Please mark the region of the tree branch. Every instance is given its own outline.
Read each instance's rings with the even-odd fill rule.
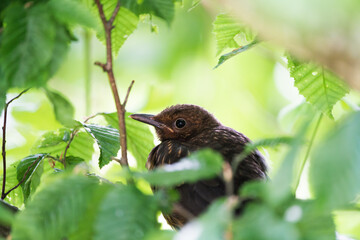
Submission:
[[[133,80],[132,79],[130,86],[128,88],[126,96],[124,101],[122,105],[123,105],[124,109],[127,103],[128,98],[133,85],[135,81]]]
[[[116,16],[118,13],[120,9],[120,1],[118,1],[113,13],[112,14],[111,18],[108,20],[108,23],[111,27],[112,29],[112,25],[114,21]]]
[[[107,73],[110,85],[113,95],[117,111],[118,118],[119,124],[120,142],[121,148],[121,157],[119,162],[123,166],[128,166],[127,151],[126,129],[125,122],[125,106],[127,102],[128,96],[135,81],[132,81],[128,89],[128,91],[123,104],[121,103],[113,71],[113,68],[111,32],[113,27],[113,23],[120,8],[120,1],[118,1],[116,6],[109,20],[107,20],[103,9],[103,5],[100,2],[100,0],[95,0],[103,26],[105,31],[106,45],[106,59],[107,59],[106,63],[95,62],[95,65],[102,67],[103,71]]]
[[[3,134],[2,143],[2,149],[3,167],[3,182],[2,186],[1,199],[4,199],[6,196],[5,192],[6,176],[6,131],[7,117],[7,113],[8,107],[12,102],[18,98],[23,94],[29,90],[30,89],[26,89],[22,91],[22,92],[5,104],[4,111],[4,120],[2,130]]]

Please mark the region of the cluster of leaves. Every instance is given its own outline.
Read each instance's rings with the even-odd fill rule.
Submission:
[[[12,239],[61,239],[65,238],[76,239],[159,239],[186,239],[190,236],[194,239],[223,239],[225,235],[237,239],[335,239],[335,227],[332,216],[333,210],[345,208],[355,208],[353,201],[359,192],[359,169],[355,166],[359,158],[358,141],[343,148],[347,139],[359,139],[360,129],[357,124],[360,120],[360,113],[355,113],[342,121],[340,127],[331,133],[314,151],[310,171],[310,176],[315,198],[311,200],[300,200],[295,198],[292,183],[294,179],[294,166],[297,155],[302,146],[308,124],[305,124],[293,140],[276,139],[264,141],[265,146],[286,142],[290,147],[282,165],[271,182],[255,182],[247,184],[240,192],[241,199],[247,198],[258,199],[246,208],[242,216],[234,218],[233,211],[240,198],[233,197],[220,199],[214,202],[208,210],[198,218],[192,221],[177,233],[161,230],[157,220],[158,211],[168,211],[173,199],[165,192],[159,192],[154,195],[146,195],[136,186],[138,181],[146,181],[156,186],[171,187],[184,182],[190,182],[222,174],[222,159],[218,154],[209,150],[200,151],[188,158],[183,159],[175,165],[164,166],[153,172],[134,172],[125,170],[123,176],[129,184],[113,184],[102,181],[95,177],[74,175],[66,172],[54,175],[52,180],[39,192],[33,197],[24,210],[14,216],[8,212],[0,217],[3,223],[12,224]],[[19,167],[36,160],[45,155],[38,155],[23,160]]]
[[[0,26],[5,29],[0,34],[0,79],[2,103],[8,89],[14,87],[42,87],[52,104],[57,119],[64,127],[45,133],[34,146],[30,155],[10,165],[7,169],[6,190],[20,183],[22,187],[13,190],[5,200],[19,207],[26,203],[26,207],[17,214],[7,211],[0,203],[0,223],[12,227],[12,239],[202,239],[289,239],[293,240],[310,239],[335,239],[335,226],[332,214],[337,210],[345,209],[356,210],[356,198],[360,191],[359,145],[360,141],[360,113],[354,112],[340,122],[337,129],[331,132],[315,149],[311,155],[310,182],[314,197],[311,201],[295,199],[296,183],[300,174],[293,170],[310,125],[308,121],[293,138],[280,138],[263,140],[248,146],[239,160],[258,146],[273,146],[283,143],[289,145],[289,151],[271,182],[255,182],[244,185],[238,196],[225,197],[214,202],[204,214],[189,223],[177,233],[161,230],[157,218],[159,211],[169,211],[174,198],[171,191],[162,191],[149,196],[139,187],[143,182],[166,189],[184,183],[221,175],[223,163],[220,155],[210,150],[202,150],[174,164],[149,172],[143,171],[145,160],[153,145],[153,136],[147,127],[126,117],[128,149],[136,160],[137,168],[123,170],[121,176],[125,183],[111,183],[90,173],[88,166],[93,154],[95,141],[99,148],[99,168],[103,167],[116,157],[120,147],[116,113],[99,113],[106,120],[107,126],[74,121],[74,108],[61,94],[45,87],[47,81],[57,70],[72,39],[71,26],[77,24],[96,29],[100,40],[104,40],[104,35],[94,16],[96,8],[87,9],[83,1],[57,0],[41,0],[29,2],[19,1],[1,1]],[[332,118],[332,108],[349,90],[347,86],[329,71],[312,63],[302,63],[288,56],[288,68],[298,90],[318,112]],[[117,53],[124,42],[135,29],[141,16],[150,14],[161,18],[170,24],[174,16],[174,0],[148,0],[140,1],[124,0],[114,23],[112,43],[113,55]],[[223,14],[218,16],[214,23],[219,55],[225,48],[238,48],[234,51],[220,58],[219,64],[257,43],[255,36],[249,29],[236,22],[229,16]],[[244,198],[258,199],[248,205],[241,216],[233,216],[234,208]],[[102,0],[105,14],[108,19],[117,4],[115,0]]]
[[[68,50],[70,41],[76,40],[72,32],[73,26],[79,25],[95,30],[99,39],[105,41],[104,32],[94,2],[90,0],[83,1],[79,0],[37,0],[33,1],[17,0],[3,0],[0,6],[0,79],[0,110],[4,108],[6,93],[11,88],[45,87],[47,82],[59,68]],[[156,0],[130,1],[121,1],[121,8],[115,20],[112,32],[112,45],[113,53],[117,54],[120,48],[132,32],[136,29],[140,16],[148,15],[158,17],[170,24],[174,16],[174,7],[176,0]],[[106,17],[110,17],[118,1],[114,0],[102,0]]]

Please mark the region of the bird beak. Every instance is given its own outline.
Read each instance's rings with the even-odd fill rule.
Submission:
[[[170,128],[164,124],[155,120],[154,119],[154,115],[146,114],[134,114],[130,115],[130,117],[135,120],[148,124],[160,129],[165,129],[171,132],[174,132],[173,129]]]

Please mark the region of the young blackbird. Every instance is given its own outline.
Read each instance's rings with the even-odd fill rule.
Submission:
[[[183,104],[185,105],[177,105],[167,108],[157,115],[141,114],[134,114],[129,117],[153,126],[161,143],[150,152],[146,165],[147,169],[153,169],[164,164],[172,164],[187,156],[192,152],[196,151],[203,148],[210,148],[221,153],[225,161],[231,163],[235,157],[243,151],[246,143],[250,141],[247,137],[231,128],[224,126],[211,114],[199,106]],[[205,210],[214,199],[225,195],[225,185],[220,176],[209,180],[202,180],[192,184],[182,184],[176,187],[180,197],[178,204],[183,209],[195,216],[197,216]],[[267,167],[264,159],[258,151],[255,151],[242,160],[233,175],[234,194],[236,194],[240,186],[246,181],[258,179],[265,179]],[[182,227],[188,220],[175,207],[170,215],[163,214],[170,226],[177,228]]]

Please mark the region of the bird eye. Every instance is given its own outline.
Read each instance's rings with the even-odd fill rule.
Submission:
[[[175,124],[177,128],[182,128],[186,125],[186,121],[183,119],[180,118],[176,120]]]

